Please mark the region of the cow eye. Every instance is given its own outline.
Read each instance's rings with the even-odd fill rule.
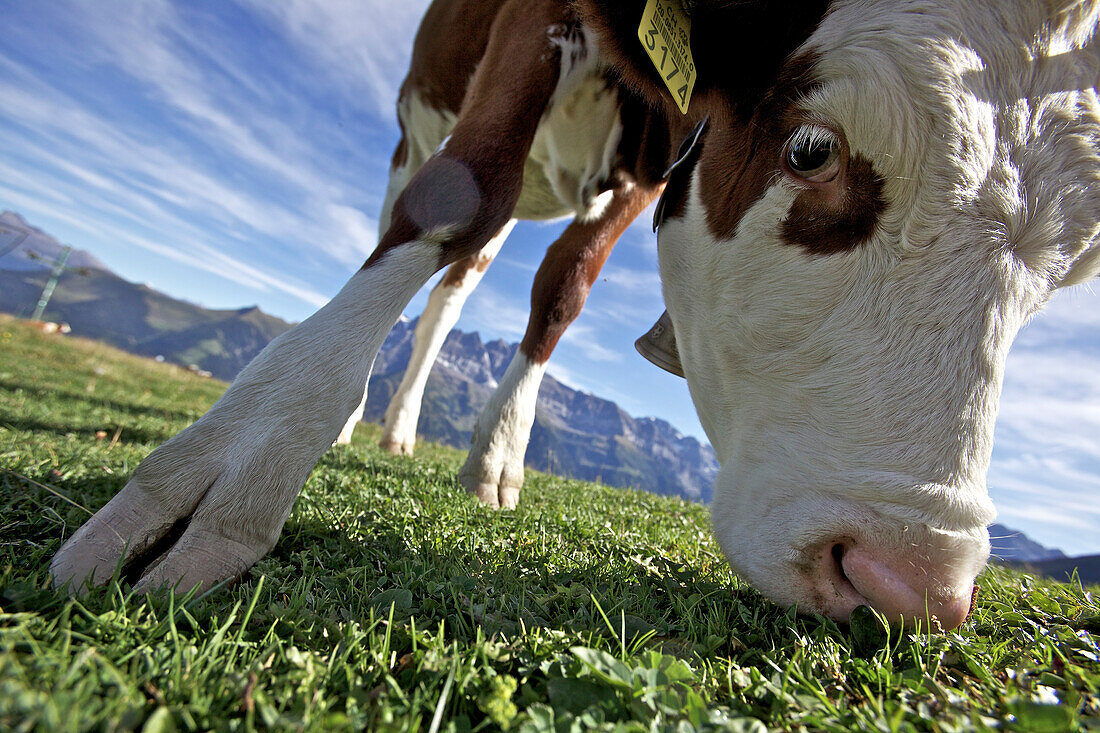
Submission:
[[[841,144],[837,134],[827,128],[817,125],[804,125],[796,130],[785,146],[784,158],[785,166],[794,176],[813,182],[826,182],[832,180],[839,171]]]

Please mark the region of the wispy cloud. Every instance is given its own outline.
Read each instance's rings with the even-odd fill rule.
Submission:
[[[267,247],[309,244],[308,258],[323,254],[349,268],[362,261],[377,243],[376,222],[349,202],[365,198],[345,181],[347,169],[332,177],[317,170],[315,141],[281,123],[269,110],[248,107],[235,100],[234,88],[222,89],[217,101],[210,95],[225,84],[210,83],[211,67],[232,80],[247,78],[247,72],[222,61],[212,67],[209,58],[189,59],[176,9],[165,2],[149,2],[133,13],[118,6],[72,3],[73,25],[86,35],[87,63],[112,64],[132,80],[149,88],[165,119],[150,127],[108,105],[91,104],[41,79],[38,73],[0,50],[0,68],[7,80],[0,82],[7,118],[0,130],[12,143],[18,166],[0,159],[0,169],[8,169],[9,199],[13,204],[32,196],[97,212],[96,229],[106,229],[106,221],[130,220],[133,224],[162,232],[191,233],[173,257],[223,276],[245,278],[260,289],[276,288],[314,307],[325,299],[313,289],[295,286],[230,257],[227,246],[254,248],[260,236]],[[211,240],[211,223],[222,228],[213,256],[203,250],[202,242]],[[227,267],[209,264],[226,256],[238,264]],[[216,153],[195,156],[196,141]],[[56,205],[48,214],[64,219]],[[171,123],[185,131],[171,134]],[[265,188],[256,190],[257,176]],[[217,171],[207,161],[217,161]]]
[[[620,266],[608,266],[601,271],[599,278],[609,286],[630,291],[646,291],[659,294],[661,285],[657,268],[637,269],[632,269]]]
[[[175,6],[161,0],[146,1],[136,7],[112,6],[86,0],[79,4],[81,25],[94,36],[93,47],[98,50],[96,62],[113,64],[133,79],[143,83],[162,105],[176,113],[176,123],[187,126],[192,134],[220,148],[221,154],[241,161],[315,196],[328,197],[337,193],[338,186],[314,167],[310,141],[275,115],[257,113],[273,106],[273,87],[263,89],[247,84],[248,75],[231,63],[224,50],[193,43],[190,36],[177,32],[186,23]],[[240,94],[242,82],[252,94]]]
[[[1100,382],[1097,378],[1097,358],[1100,354],[1100,298],[1083,287],[1057,294],[1047,309],[1022,330],[1008,358],[988,485],[1003,522],[1022,528],[1035,538],[1073,553],[1097,552],[1100,523]]]
[[[415,31],[428,4],[428,0],[412,0],[398,4],[381,0],[290,0],[274,3],[258,0],[244,0],[246,5],[273,20],[284,34],[307,53],[317,67],[332,75],[350,99],[364,99],[377,115],[392,114],[399,87],[409,60]]]
[[[529,313],[526,301],[517,301],[502,294],[489,284],[483,283],[470,298],[463,313],[463,326],[470,330],[479,330],[494,337],[501,337],[518,340],[522,337],[526,330]]]
[[[601,334],[594,326],[578,322],[571,325],[562,337],[561,341],[571,345],[580,350],[586,358],[596,362],[610,363],[623,361],[623,355],[618,351],[606,347],[600,343]]]

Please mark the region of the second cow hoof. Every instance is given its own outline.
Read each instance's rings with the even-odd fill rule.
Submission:
[[[519,487],[504,486],[493,483],[478,483],[466,486],[467,493],[473,495],[482,503],[496,509],[514,509],[518,506],[520,491]]]
[[[401,456],[411,456],[414,452],[415,443],[400,440],[383,438],[379,443],[379,447],[384,451],[392,455]]]

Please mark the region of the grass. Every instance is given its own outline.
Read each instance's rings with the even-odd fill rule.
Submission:
[[[77,601],[53,594],[47,580],[47,562],[63,540],[123,485],[144,454],[204,412],[225,385],[93,343],[37,334],[18,321],[0,320],[0,730],[390,729],[563,731],[634,730],[819,731],[1100,730],[1100,611],[1093,590],[994,568],[981,575],[979,608],[960,630],[946,634],[890,631],[868,613],[844,629],[821,617],[801,618],[769,603],[731,574],[710,535],[704,506],[529,472],[520,510],[494,513],[465,497],[455,479],[461,452],[424,444],[415,459],[389,457],[374,448],[377,431],[361,428],[353,445],[329,451],[310,477],[275,549],[238,584],[201,597],[135,597],[117,581]]]

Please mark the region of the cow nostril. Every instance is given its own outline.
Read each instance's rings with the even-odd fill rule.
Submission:
[[[832,557],[843,575],[842,559],[845,551],[845,546],[841,543],[837,543],[832,546],[831,551]]]
[[[831,547],[831,554],[833,561],[834,569],[841,580],[850,585],[850,581],[844,568],[843,562],[843,558],[847,548],[843,543],[838,542]]]
[[[844,560],[845,556],[851,548],[847,542],[837,542],[830,547],[830,553],[832,560],[832,582],[834,590],[840,595],[859,605],[870,603],[856,588],[844,567]]]

